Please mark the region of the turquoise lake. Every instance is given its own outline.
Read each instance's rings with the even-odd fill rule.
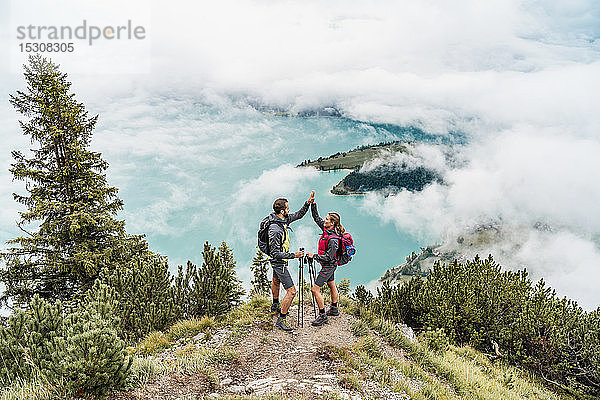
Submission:
[[[256,233],[260,220],[271,212],[273,200],[282,195],[289,200],[292,213],[301,207],[311,190],[315,190],[317,203],[322,217],[329,211],[338,212],[346,229],[353,234],[358,252],[352,262],[339,269],[336,279],[349,278],[353,287],[375,281],[389,268],[404,262],[407,255],[430,243],[399,230],[392,223],[384,223],[377,215],[379,210],[365,210],[363,196],[334,196],[328,191],[350,171],[318,172],[312,169],[294,167],[305,159],[313,159],[360,146],[393,140],[443,142],[457,140],[450,136],[432,136],[415,129],[389,125],[380,125],[343,118],[325,117],[282,117],[260,112],[250,107],[224,107],[184,100],[173,100],[177,106],[167,107],[158,103],[148,105],[150,112],[114,121],[109,110],[102,115],[94,145],[110,163],[108,178],[110,183],[120,188],[119,196],[125,201],[124,211],[118,216],[127,220],[127,230],[132,233],[145,233],[152,249],[168,257],[172,271],[188,260],[200,264],[204,241],[216,245],[225,240],[234,250],[240,277],[249,285],[250,277],[249,265],[256,252]],[[303,247],[314,253],[319,232],[310,215],[310,210],[303,219],[292,224],[292,249]],[[147,130],[141,133],[136,119],[143,118]],[[294,260],[290,264],[295,271],[299,261]]]

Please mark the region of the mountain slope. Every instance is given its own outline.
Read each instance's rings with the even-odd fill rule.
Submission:
[[[340,301],[343,311],[339,317],[330,317],[328,325],[312,327],[313,310],[309,301],[304,306],[304,326],[289,334],[273,328],[275,314],[268,313],[269,301],[257,297],[219,320],[205,318],[194,322],[184,321],[164,334],[152,334],[130,351],[135,355],[130,391],[114,393],[111,399],[281,398],[382,399],[523,399],[553,399],[568,398],[544,388],[529,374],[504,364],[501,359],[493,359],[468,347],[448,346],[446,350],[433,351],[413,335],[410,328],[371,318],[363,314],[352,300],[345,297]],[[297,304],[289,312],[288,322],[296,327]]]

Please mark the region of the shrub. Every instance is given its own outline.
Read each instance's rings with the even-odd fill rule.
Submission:
[[[347,296],[349,295],[350,287],[350,280],[348,279],[342,279],[337,285],[338,293],[341,295]]]
[[[0,327],[0,361],[0,384],[7,385],[18,379],[30,380],[38,376],[54,378],[58,372],[55,367],[59,360],[54,343],[54,339],[61,336],[64,329],[63,318],[63,310],[60,301],[55,305],[50,304],[35,294],[30,304],[30,311],[25,311],[18,309],[10,316],[6,327]]]
[[[360,286],[354,295],[371,313],[392,321],[408,323],[412,328],[431,330],[442,329],[449,341],[459,344],[469,343],[487,353],[494,352],[495,342],[499,347],[499,352],[510,361],[526,366],[540,374],[544,379],[556,382],[571,389],[593,395],[600,395],[600,323],[599,310],[586,313],[574,302],[565,298],[558,298],[555,292],[541,280],[534,285],[529,278],[526,271],[503,271],[490,255],[485,261],[477,257],[465,263],[436,264],[426,278],[416,277],[396,288],[385,283],[374,298]]]
[[[434,330],[428,330],[421,335],[421,339],[428,348],[433,351],[437,353],[443,353],[448,349],[449,345],[449,341],[443,330],[438,328]]]
[[[1,367],[0,379],[4,385],[16,380],[34,381],[39,379],[54,383],[71,396],[103,396],[113,389],[124,388],[132,360],[127,354],[124,343],[117,334],[116,326],[119,322],[115,312],[116,302],[109,287],[97,283],[94,290],[87,295],[84,304],[67,314],[60,303],[52,305],[35,295],[28,311],[19,310],[9,317],[9,325],[0,329],[0,354],[5,361]]]
[[[112,389],[124,388],[133,359],[127,355],[124,341],[120,339],[115,328],[106,320],[102,318],[95,310],[89,308],[70,315],[65,323],[67,327],[64,340],[65,350],[61,357],[60,367],[67,390],[79,396],[90,395],[103,396],[108,394]]]
[[[363,285],[359,285],[355,290],[354,296],[355,298],[360,304],[365,305],[369,305],[373,300],[373,294],[366,289]]]
[[[258,249],[250,268],[253,273],[253,278],[251,281],[251,295],[268,296],[271,292],[271,281],[268,277],[269,267],[269,263],[268,256]]]
[[[167,261],[161,256],[148,252],[134,258],[128,263],[110,273],[106,270],[101,274],[100,281],[114,289],[114,296],[118,302],[116,312],[120,319],[119,329],[123,337],[131,341],[138,339],[150,332],[165,329],[177,319],[178,315],[175,292],[172,282],[173,278],[168,269]]]
[[[175,294],[181,318],[199,317],[204,315],[215,316],[225,314],[241,302],[241,297],[244,293],[241,283],[237,277],[235,270],[235,263],[232,250],[224,242],[216,249],[206,242],[204,246],[202,267],[198,268],[188,260],[185,272],[180,265],[178,275],[175,281]]]

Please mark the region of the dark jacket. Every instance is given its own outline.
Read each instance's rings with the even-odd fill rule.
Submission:
[[[269,239],[269,246],[270,250],[271,264],[278,265],[287,265],[287,259],[293,259],[296,255],[292,252],[285,252],[282,250],[282,246],[285,236],[289,234],[283,226],[287,227],[292,222],[301,218],[307,213],[309,205],[306,201],[301,209],[294,213],[290,214],[283,220],[277,216],[274,212],[269,215],[269,220],[274,222],[270,224],[268,233]]]
[[[336,252],[337,252],[339,245],[339,240],[329,240],[325,254],[321,255],[315,253],[314,259],[324,266],[337,266]],[[325,232],[324,223],[323,219],[319,216],[316,204],[314,201],[311,205],[311,213],[316,224]],[[333,234],[339,236],[339,233],[333,230],[327,230],[328,233]]]

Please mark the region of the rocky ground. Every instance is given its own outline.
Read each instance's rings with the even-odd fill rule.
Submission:
[[[211,382],[203,373],[187,375],[177,373],[160,375],[141,387],[112,397],[116,400],[151,399],[188,399],[217,398],[231,396],[261,396],[278,394],[285,398],[297,398],[314,399],[327,397],[347,399],[376,398],[388,399],[405,398],[400,394],[372,382],[361,382],[362,387],[360,391],[345,387],[339,383],[339,371],[343,366],[343,361],[332,355],[328,345],[334,345],[340,348],[351,349],[358,339],[351,333],[350,324],[354,317],[342,312],[338,317],[329,317],[329,323],[319,327],[310,326],[314,316],[311,304],[307,303],[304,310],[304,327],[297,328],[297,306],[292,306],[287,321],[296,329],[290,334],[273,327],[276,318],[276,314],[266,314],[265,318],[257,320],[247,335],[232,338],[227,329],[218,329],[211,337],[210,341],[197,346],[223,347],[232,346],[239,355],[231,363],[215,367],[214,372],[217,382]],[[169,359],[179,347],[190,346],[189,342],[200,341],[201,337],[196,337],[167,350],[158,356]],[[385,345],[381,342],[386,355],[402,358],[402,351]]]

